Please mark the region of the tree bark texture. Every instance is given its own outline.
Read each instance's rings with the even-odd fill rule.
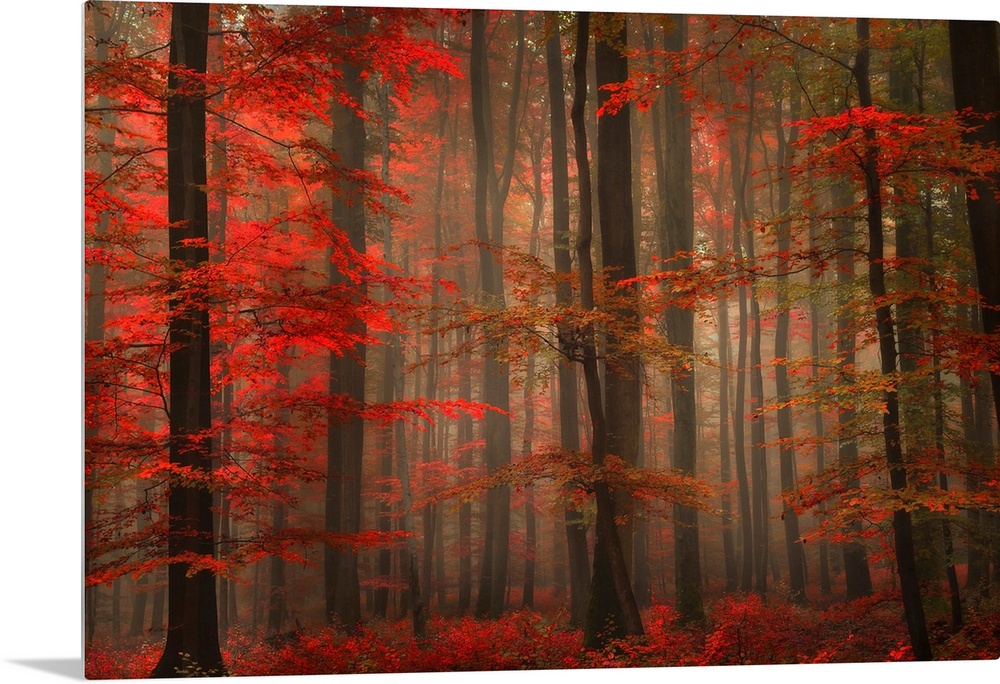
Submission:
[[[170,422],[169,463],[194,475],[192,482],[171,481],[168,498],[168,553],[170,557],[192,554],[208,559],[214,558],[214,526],[211,491],[208,485],[212,476],[210,350],[207,292],[195,285],[182,295],[178,284],[170,300]],[[181,274],[190,274],[208,264],[208,221],[206,187],[205,88],[200,78],[207,72],[208,4],[172,4],[170,63],[187,71],[171,71],[168,84],[172,94],[167,103],[169,257]],[[163,653],[150,676],[158,678],[195,674],[220,676],[226,673],[219,643],[215,576],[207,568],[191,572],[191,563],[176,561],[168,565],[167,635]]]

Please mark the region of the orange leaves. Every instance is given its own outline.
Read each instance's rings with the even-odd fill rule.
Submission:
[[[712,511],[708,502],[716,493],[713,487],[701,480],[670,470],[654,470],[632,467],[616,456],[607,456],[603,466],[593,465],[587,452],[566,452],[554,448],[530,453],[514,463],[497,468],[494,472],[475,478],[464,484],[446,489],[431,495],[425,503],[453,499],[472,501],[489,489],[505,486],[518,490],[530,485],[547,483],[562,491],[569,489],[581,493],[576,506],[589,499],[596,483],[603,482],[615,490],[628,492],[636,501],[650,505],[654,503],[674,503],[706,511]]]

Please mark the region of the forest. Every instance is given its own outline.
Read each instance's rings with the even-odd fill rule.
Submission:
[[[1000,68],[997,22],[977,21],[97,1],[84,6],[84,651],[88,679],[995,659],[1000,655]]]

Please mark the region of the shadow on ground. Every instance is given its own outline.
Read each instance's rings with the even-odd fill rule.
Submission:
[[[35,659],[9,660],[10,663],[37,670],[61,676],[73,680],[81,681],[85,680],[83,662],[80,658],[55,658],[53,659]]]

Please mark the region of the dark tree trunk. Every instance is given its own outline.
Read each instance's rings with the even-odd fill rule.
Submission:
[[[963,141],[992,149],[995,156],[1000,145],[1000,118],[996,114],[1000,109],[1000,53],[998,49],[998,25],[996,21],[966,21],[952,20],[949,25],[953,85],[956,110],[963,113],[968,109],[968,117],[973,126],[962,133]],[[992,336],[1000,331],[1000,198],[1000,174],[994,173],[987,179],[978,179],[966,185],[967,206],[980,295],[987,306],[982,309],[982,322],[985,333]],[[992,370],[990,375],[996,420],[1000,423],[1000,373]],[[994,368],[998,358],[993,356]],[[995,344],[994,353],[1000,354]]]
[[[326,532],[336,534],[357,535],[361,530],[362,464],[364,445],[364,422],[356,410],[345,416],[329,415],[327,449]],[[350,549],[339,550],[326,546],[324,574],[327,619],[353,632],[361,620],[361,606],[357,551]],[[333,190],[332,220],[344,232],[353,250],[361,255],[366,252],[364,189],[362,183],[344,178]],[[333,397],[341,397],[358,409],[364,404],[366,344],[357,343],[342,355],[330,354],[329,394]],[[364,170],[365,121],[349,106],[334,102],[331,115],[334,126],[332,144],[345,170]],[[340,63],[346,95],[359,107],[363,102],[365,88],[362,71],[358,64]],[[344,17],[336,29],[345,37],[366,32],[370,20],[362,9],[344,8]],[[351,285],[348,277],[331,261],[329,269],[329,282],[334,288],[355,287],[353,295],[358,301],[366,295],[364,284]],[[360,319],[349,322],[353,333],[364,336],[367,324]]]
[[[507,151],[499,178],[494,167],[491,124],[490,83],[486,46],[486,11],[476,9],[472,14],[472,38],[470,72],[475,158],[475,214],[476,236],[480,243],[479,254],[483,305],[502,311],[505,305],[502,270],[493,253],[493,249],[502,249],[504,242],[503,222],[504,206],[512,176],[517,134],[517,117],[524,50],[524,12],[516,12],[518,36],[517,51],[511,89],[512,97],[507,119]],[[487,493],[486,536],[475,612],[479,616],[499,617],[504,608],[509,553],[510,491],[508,486],[500,486]],[[511,432],[509,416],[509,365],[505,360],[507,342],[505,338],[493,338],[488,341],[484,362],[484,402],[501,410],[488,412],[484,421],[484,456],[488,471],[492,472],[511,461]]]
[[[170,65],[183,66],[188,72],[171,72],[167,83],[173,95],[167,100],[167,169],[168,183],[169,257],[181,273],[191,273],[208,263],[207,232],[205,105],[204,86],[200,78],[207,71],[208,4],[172,4]],[[195,286],[183,294],[175,286],[170,303],[170,436],[169,457],[171,466],[198,474],[195,480],[212,477],[210,346],[207,293]],[[194,672],[218,676],[226,674],[219,643],[215,577],[206,569],[192,571],[190,563],[174,561],[168,565],[168,600],[167,635],[163,653],[150,676],[159,678]],[[167,545],[169,557],[193,554],[211,560],[214,556],[214,523],[210,488],[178,481],[170,483],[168,499],[169,524]]]
[[[630,105],[625,105],[616,114],[606,113],[598,118],[597,147],[597,187],[602,263],[618,301],[613,304],[622,329],[605,331],[605,408],[608,452],[632,466],[636,465],[640,442],[641,376],[638,355],[628,350],[627,338],[637,334],[639,323],[636,302],[638,290],[636,285],[620,286],[619,282],[636,277],[636,265],[633,208],[631,198],[631,133],[629,119]],[[604,39],[595,40],[595,69],[598,87],[598,107],[604,106],[610,96],[602,86],[624,82],[628,77],[626,18],[624,14],[602,14],[601,29]],[[617,514],[630,520],[633,506],[629,492],[613,492]],[[630,559],[632,525],[627,525],[620,530],[619,536],[627,565]]]
[[[155,591],[151,608],[150,629],[150,633],[158,634],[164,630],[164,614],[166,591],[162,586]]]
[[[930,660],[932,656],[922,604],[914,548],[912,519],[907,509],[899,508],[893,511],[893,525],[897,569],[902,592],[904,612],[915,660]],[[869,264],[868,277],[871,294],[878,301],[886,298],[881,181],[877,167],[877,137],[874,129],[865,129],[867,147],[864,158],[864,168],[869,246],[868,260]],[[907,471],[902,451],[898,397],[895,389],[886,389],[883,393],[885,408],[883,416],[883,431],[886,457],[892,491],[901,491],[907,487]],[[895,331],[889,304],[885,303],[876,307],[876,318],[882,374],[892,376],[897,368]],[[863,107],[872,107],[869,76],[869,20],[860,17],[857,21],[857,35],[859,43],[854,69],[859,89],[859,104]]]
[[[642,634],[643,629],[615,519],[614,495],[602,479],[594,484],[597,507],[597,524],[590,600],[585,628],[584,644],[590,648],[601,647],[611,637]],[[635,357],[622,352],[617,334],[607,332],[608,358],[604,398],[602,393],[592,329],[585,332],[584,370],[593,431],[592,462],[602,468],[609,453],[633,463],[636,449],[640,391]],[[631,199],[631,153],[628,108],[613,115],[606,114],[598,121],[598,193],[604,266],[611,271],[611,283],[635,276],[635,263]],[[583,207],[591,205],[584,112],[587,45],[589,41],[589,17],[580,12],[574,73],[576,85],[572,115],[577,144],[576,154],[581,194],[581,218],[577,249],[581,266],[581,305],[585,311],[594,307],[591,254],[592,219]],[[602,26],[607,38],[596,42],[597,84],[620,83],[627,79],[626,37],[624,15],[602,15]],[[635,307],[627,302],[620,313],[630,331],[637,322]],[[603,103],[608,93],[600,90],[598,102]]]
[[[571,271],[569,193],[567,159],[567,128],[563,79],[562,53],[559,32],[555,29],[546,44],[546,57],[551,124],[553,219],[553,247],[555,271],[560,276],[556,288],[556,305],[566,309],[572,305],[573,297],[572,287],[569,279]],[[581,627],[585,619],[590,580],[590,570],[586,531],[582,512],[567,505],[564,512],[569,568],[570,596],[570,624]],[[570,338],[572,331],[569,325],[564,324],[558,329],[561,355],[558,364],[558,377],[560,444],[564,452],[571,453],[580,451],[579,426],[580,419],[577,398],[577,380],[575,366],[568,358],[572,353]]]
[[[679,83],[669,83],[665,89],[665,140],[666,205],[662,210],[662,227],[665,239],[661,240],[661,258],[669,262],[671,270],[683,270],[691,267],[694,244],[694,211],[692,169],[692,140],[691,117]],[[694,361],[694,309],[672,306],[666,310],[667,337],[669,342],[689,357],[671,375],[671,402],[674,418],[672,467],[692,477],[696,474],[697,448],[697,428]],[[673,508],[674,522],[675,596],[681,623],[702,623],[705,617],[702,599],[698,519],[696,509],[675,504]],[[687,46],[687,15],[675,15],[673,28],[664,36],[664,49],[672,53],[681,53]]]

